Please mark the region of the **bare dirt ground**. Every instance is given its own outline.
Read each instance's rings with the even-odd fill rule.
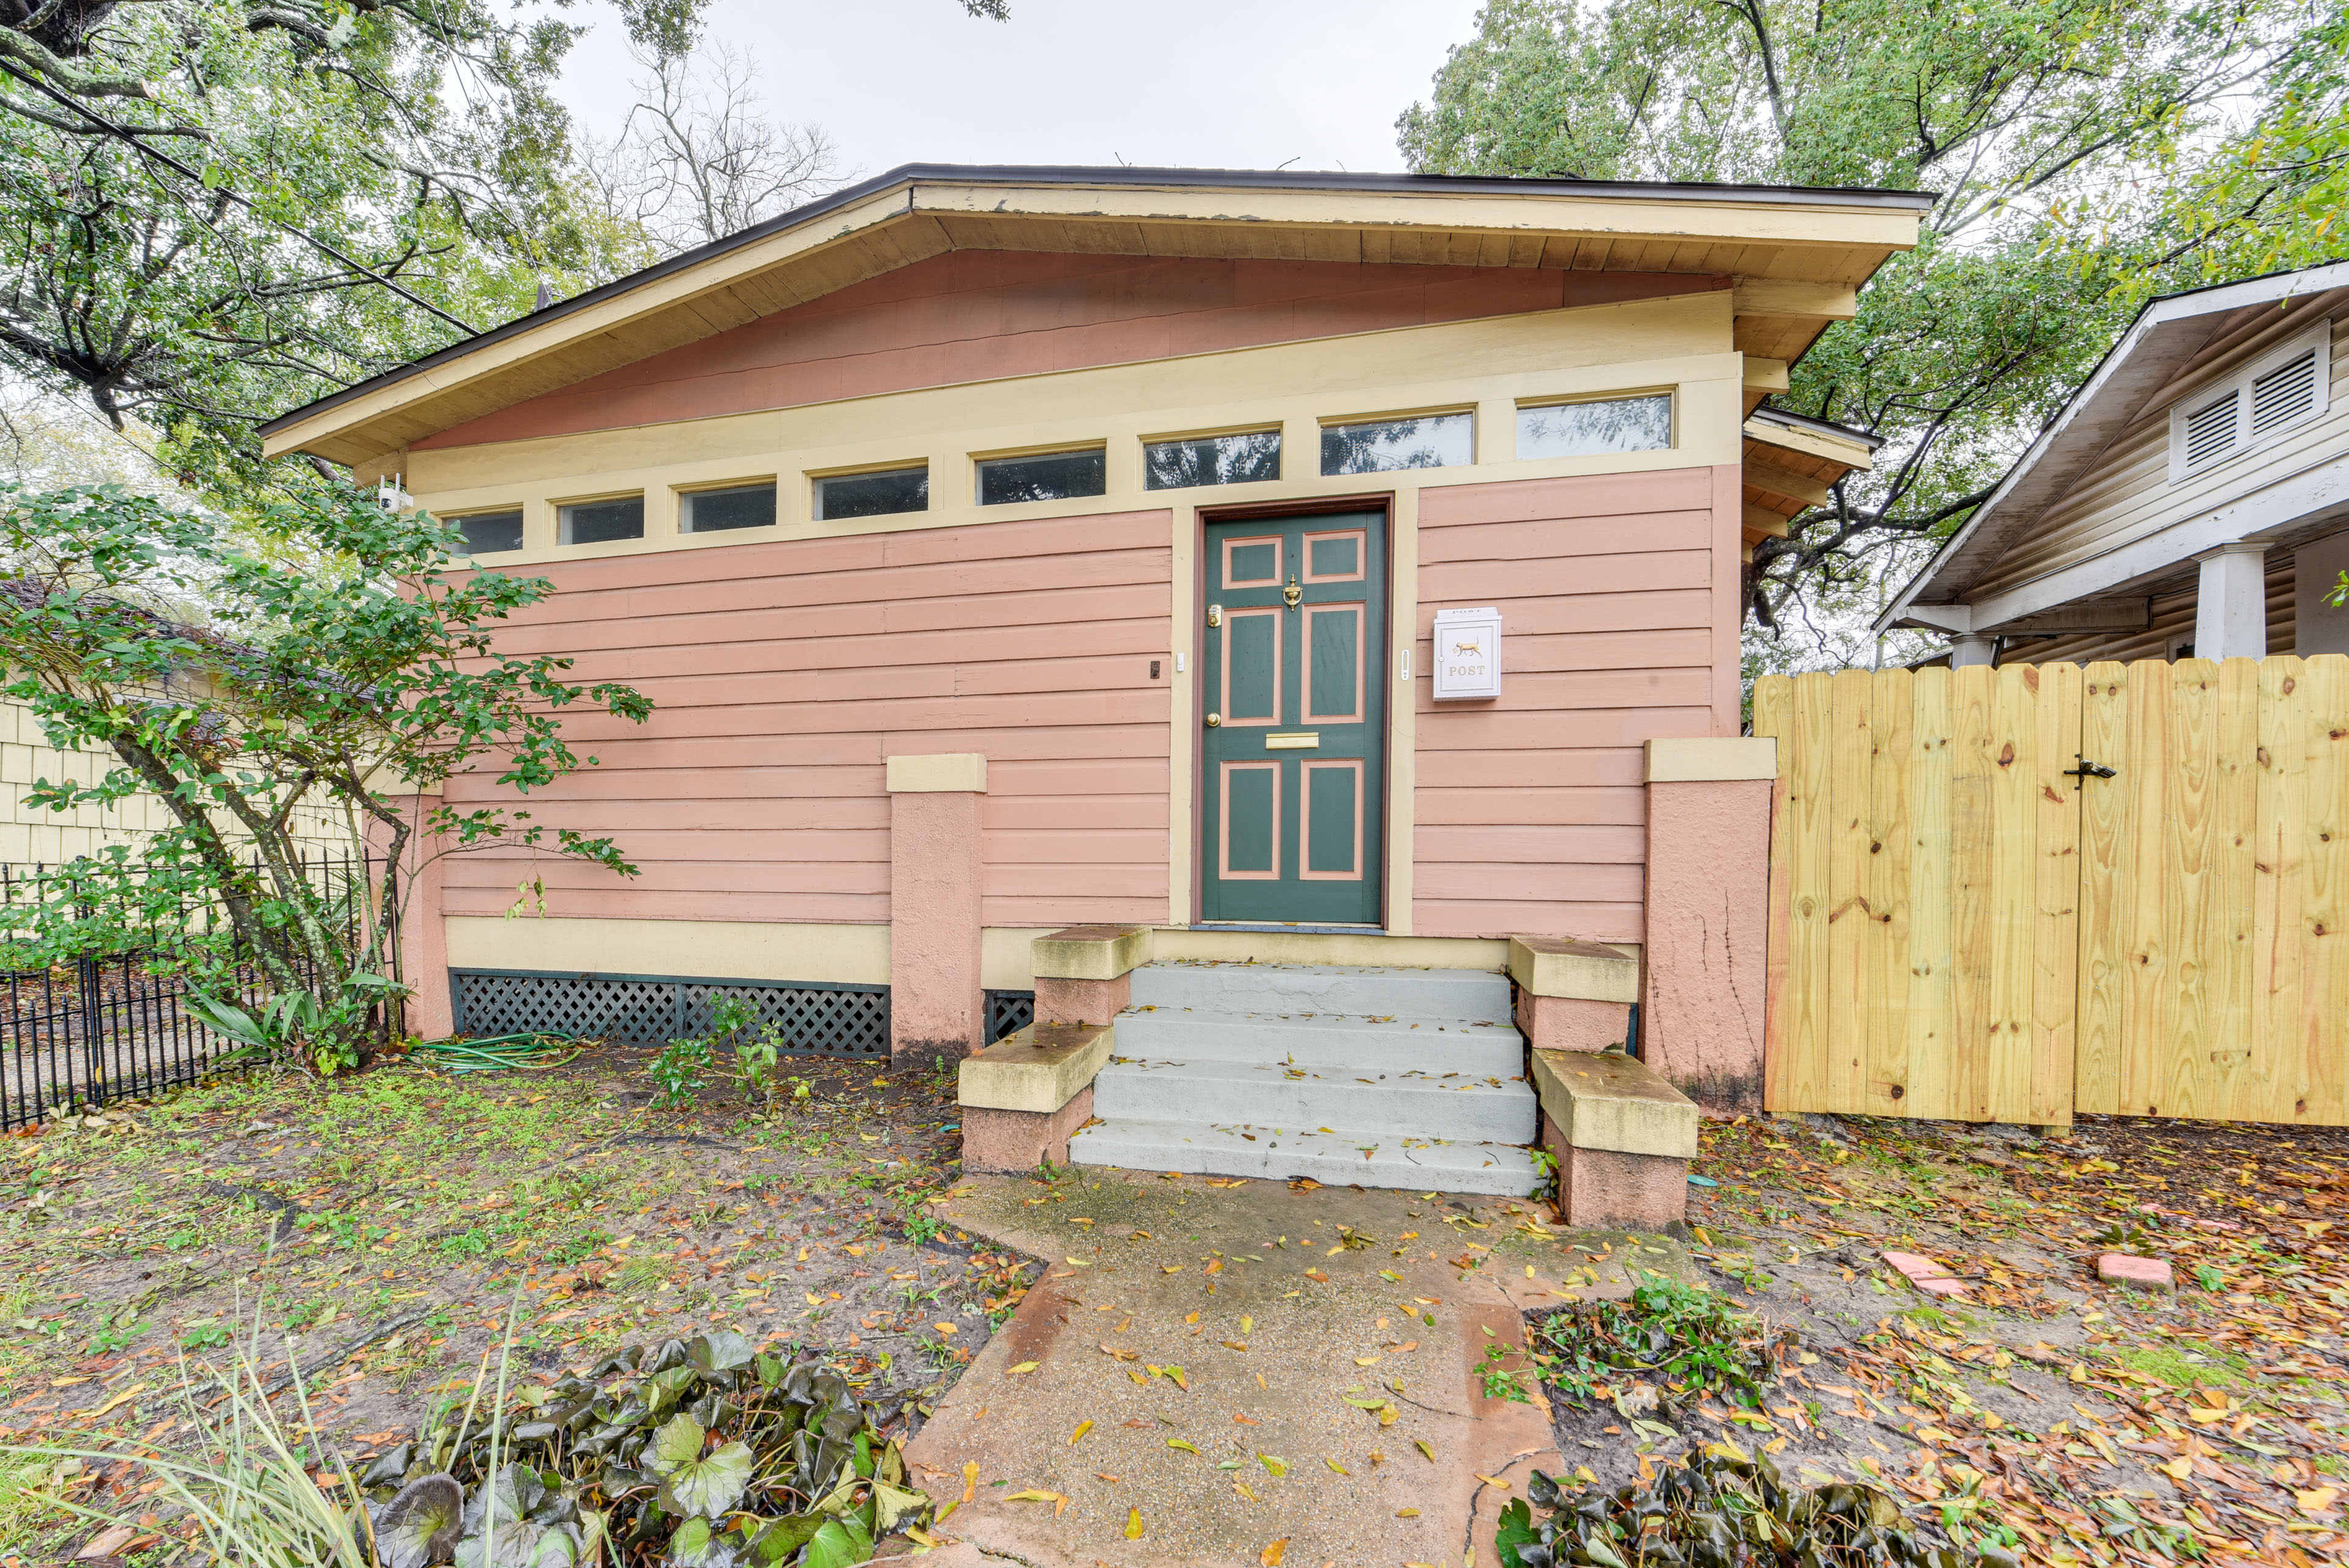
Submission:
[[[602,1048],[550,1071],[445,1075],[406,1063],[323,1084],[292,1075],[231,1079],[72,1127],[0,1140],[0,1442],[57,1442],[93,1431],[166,1441],[184,1418],[179,1356],[224,1361],[234,1335],[274,1370],[298,1360],[324,1430],[354,1459],[390,1447],[443,1401],[465,1398],[520,1290],[518,1358],[541,1377],[591,1364],[612,1349],[728,1326],[763,1343],[818,1347],[871,1397],[912,1391],[918,1407],[943,1391],[1019,1299],[1030,1269],[940,1220],[930,1204],[958,1164],[951,1075],[892,1075],[870,1064],[799,1057],[787,1063],[810,1091],[769,1113],[717,1086],[688,1111],[654,1109],[642,1052]],[[0,1564],[47,1563],[76,1535],[16,1496],[33,1473],[0,1466]]]
[[[1556,1404],[1560,1449],[1609,1482],[1701,1441],[1771,1451],[1791,1477],[1881,1480],[1947,1522],[2005,1543],[2023,1563],[2158,1563],[2213,1558],[2292,1564],[2349,1561],[2341,1502],[2349,1490],[2349,1349],[2342,1336],[2349,1275],[2333,1234],[2349,1191],[2349,1132],[2084,1117],[2066,1137],[2040,1140],[2023,1129],[1820,1117],[1706,1125],[1691,1208],[1691,1255],[1719,1292],[1801,1335],[1801,1351],[1758,1413],[1704,1400],[1682,1421],[1682,1437],[1657,1441],[1614,1406]],[[2177,1289],[2145,1290],[2101,1282],[2096,1260],[2113,1251],[2168,1261]],[[1958,1293],[1929,1295],[1881,1261],[1888,1250],[1926,1255],[1960,1282]]]

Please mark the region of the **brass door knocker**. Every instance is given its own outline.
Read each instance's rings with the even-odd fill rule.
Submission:
[[[1283,590],[1283,597],[1288,607],[1294,609],[1301,600],[1302,590],[1293,572],[1289,581]]]

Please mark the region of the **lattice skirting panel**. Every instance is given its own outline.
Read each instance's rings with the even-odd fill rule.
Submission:
[[[987,1025],[987,1042],[991,1044],[1033,1023],[1035,1012],[1035,993],[1031,991],[988,990],[984,993]]]
[[[787,1052],[884,1059],[889,1054],[889,992],[887,987],[684,977],[452,969],[450,972],[456,1033],[478,1038],[536,1031],[634,1044],[654,1044],[706,1034],[713,1028],[712,1003],[735,998],[757,1009],[757,1028],[775,1023]]]

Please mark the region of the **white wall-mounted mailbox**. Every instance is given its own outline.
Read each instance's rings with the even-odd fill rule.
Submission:
[[[1501,611],[1495,607],[1439,610],[1434,618],[1433,636],[1433,698],[1437,701],[1489,701],[1501,696]]]

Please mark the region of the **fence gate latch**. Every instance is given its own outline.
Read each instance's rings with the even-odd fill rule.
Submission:
[[[2083,781],[2088,778],[2109,779],[2116,776],[2116,770],[2111,767],[2089,762],[2080,753],[2075,753],[2075,761],[2081,764],[2071,770],[2064,770],[2063,775],[2075,778],[2075,793],[2083,787]]]

